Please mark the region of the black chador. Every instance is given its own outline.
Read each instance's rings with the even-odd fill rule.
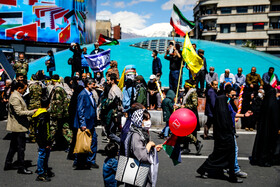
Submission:
[[[234,138],[235,130],[233,122],[227,101],[228,97],[222,95],[217,97],[214,109],[214,118],[215,122],[213,126],[214,149],[212,153],[208,158],[197,171],[199,174],[203,175],[208,174],[208,177],[216,177],[223,176],[223,169],[229,169],[230,179],[235,179],[234,169],[235,157],[235,143]]]
[[[276,90],[269,85],[267,85],[265,89],[265,95],[261,109],[260,117],[260,121],[257,127],[257,134],[255,140],[251,158],[250,159],[250,163],[253,165],[265,166],[267,167],[272,165],[276,163],[277,158],[277,141],[279,145],[279,138],[278,131],[280,128],[279,124],[280,120],[279,105],[276,98]],[[279,152],[278,155],[279,158]]]

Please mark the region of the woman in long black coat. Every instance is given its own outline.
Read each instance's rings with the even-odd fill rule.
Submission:
[[[82,73],[81,58],[82,53],[82,49],[81,49],[79,44],[77,43],[74,44],[70,46],[70,52],[71,50],[74,54],[73,55],[72,65],[71,63],[72,67],[72,70],[71,77],[73,77],[75,72],[79,72],[80,76]]]
[[[260,121],[257,127],[257,132],[252,153],[252,157],[250,157],[250,163],[253,165],[257,165],[266,167],[270,167],[275,161],[274,155],[276,150],[277,144],[278,134],[279,128],[280,130],[279,123],[280,118],[279,115],[279,107],[276,96],[276,90],[269,85],[267,85],[265,89],[265,95],[261,109],[260,117]]]

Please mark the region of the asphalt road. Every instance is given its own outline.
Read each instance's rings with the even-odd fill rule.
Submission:
[[[213,151],[213,140],[201,140],[204,146],[200,156],[191,155],[183,156],[182,163],[174,167],[171,161],[163,150],[159,154],[159,172],[157,186],[162,187],[203,186],[234,186],[238,185],[243,186],[266,186],[273,187],[280,186],[280,166],[275,166],[267,168],[249,165],[248,156],[251,155],[255,134],[239,134],[239,138],[237,139],[239,148],[239,164],[242,170],[248,173],[248,178],[244,179],[244,183],[240,184],[232,184],[224,180],[212,179],[201,179],[196,172],[197,168],[204,162],[206,158]],[[8,151],[10,141],[2,139],[8,134],[5,130],[6,125],[6,121],[0,121],[0,128],[0,187],[7,186],[45,186],[97,186],[95,187],[103,186],[102,167],[105,158],[100,154],[97,155],[97,163],[100,167],[99,169],[83,170],[73,170],[72,165],[72,161],[66,159],[67,154],[63,151],[55,151],[51,152],[49,163],[56,175],[50,183],[39,182],[35,181],[36,174],[28,175],[19,175],[16,170],[7,171],[3,171],[5,158]],[[37,154],[37,144],[27,143],[25,155],[25,160],[32,160],[33,167],[28,168],[34,172],[36,170]],[[106,144],[101,142],[101,129],[97,129],[98,137],[98,149],[102,150]],[[156,132],[150,132],[152,139],[156,143],[162,143],[162,140],[157,138]],[[195,152],[194,146],[190,145],[191,150]]]

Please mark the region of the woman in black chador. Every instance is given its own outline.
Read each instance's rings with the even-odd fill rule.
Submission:
[[[280,118],[279,111],[279,105],[277,101],[276,94],[276,90],[269,85],[266,85],[265,90],[265,95],[261,109],[260,117],[260,121],[257,127],[257,132],[252,153],[252,157],[250,157],[250,163],[253,165],[257,165],[267,167],[269,167],[277,162],[276,154],[277,148],[277,140],[279,136],[278,132],[280,128],[279,123]]]
[[[231,87],[226,89],[226,95],[222,95],[217,97],[215,104],[213,115],[214,119],[213,131],[214,145],[214,149],[212,153],[208,158],[200,167],[197,171],[201,176],[203,178],[211,177],[212,178],[225,178],[223,169],[229,169],[229,176],[228,181],[238,183],[244,182],[236,177],[234,170],[235,162],[235,127],[234,125],[235,117],[239,118],[244,117],[248,117],[253,114],[249,111],[244,114],[236,114],[234,111],[230,101],[236,98],[236,94],[235,90]]]

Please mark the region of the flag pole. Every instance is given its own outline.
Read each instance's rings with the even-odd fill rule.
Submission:
[[[173,38],[173,42],[174,41],[175,29],[173,28],[172,34]]]
[[[177,88],[175,100],[175,104],[177,104],[179,89],[180,84],[182,73],[183,64],[183,60],[182,58],[181,64],[179,76]],[[175,112],[175,107],[174,110]]]

